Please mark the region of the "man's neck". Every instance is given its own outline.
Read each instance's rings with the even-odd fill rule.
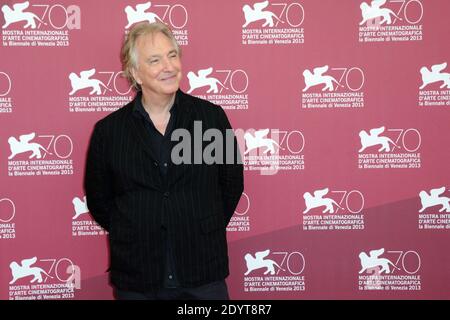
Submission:
[[[146,95],[143,91],[142,98],[142,104],[144,108],[151,117],[154,116],[158,117],[168,113],[170,110],[174,102],[176,93],[166,96],[156,98]]]

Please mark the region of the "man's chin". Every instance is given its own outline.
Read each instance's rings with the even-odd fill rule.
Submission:
[[[169,86],[163,90],[164,93],[168,95],[176,93],[179,88],[179,85],[172,85],[174,86]]]

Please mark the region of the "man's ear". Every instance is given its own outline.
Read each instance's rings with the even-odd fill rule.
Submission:
[[[142,84],[142,82],[140,78],[136,69],[136,68],[133,67],[131,70],[132,75],[136,83],[140,85]]]

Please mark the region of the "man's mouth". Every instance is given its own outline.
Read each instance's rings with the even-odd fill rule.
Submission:
[[[159,80],[163,81],[168,81],[172,80],[176,78],[176,74],[172,74],[174,75],[165,76]]]

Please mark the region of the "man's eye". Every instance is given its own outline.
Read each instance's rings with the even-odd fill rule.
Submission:
[[[156,64],[159,60],[157,59],[153,59],[155,60],[150,60],[151,65],[152,64]]]

